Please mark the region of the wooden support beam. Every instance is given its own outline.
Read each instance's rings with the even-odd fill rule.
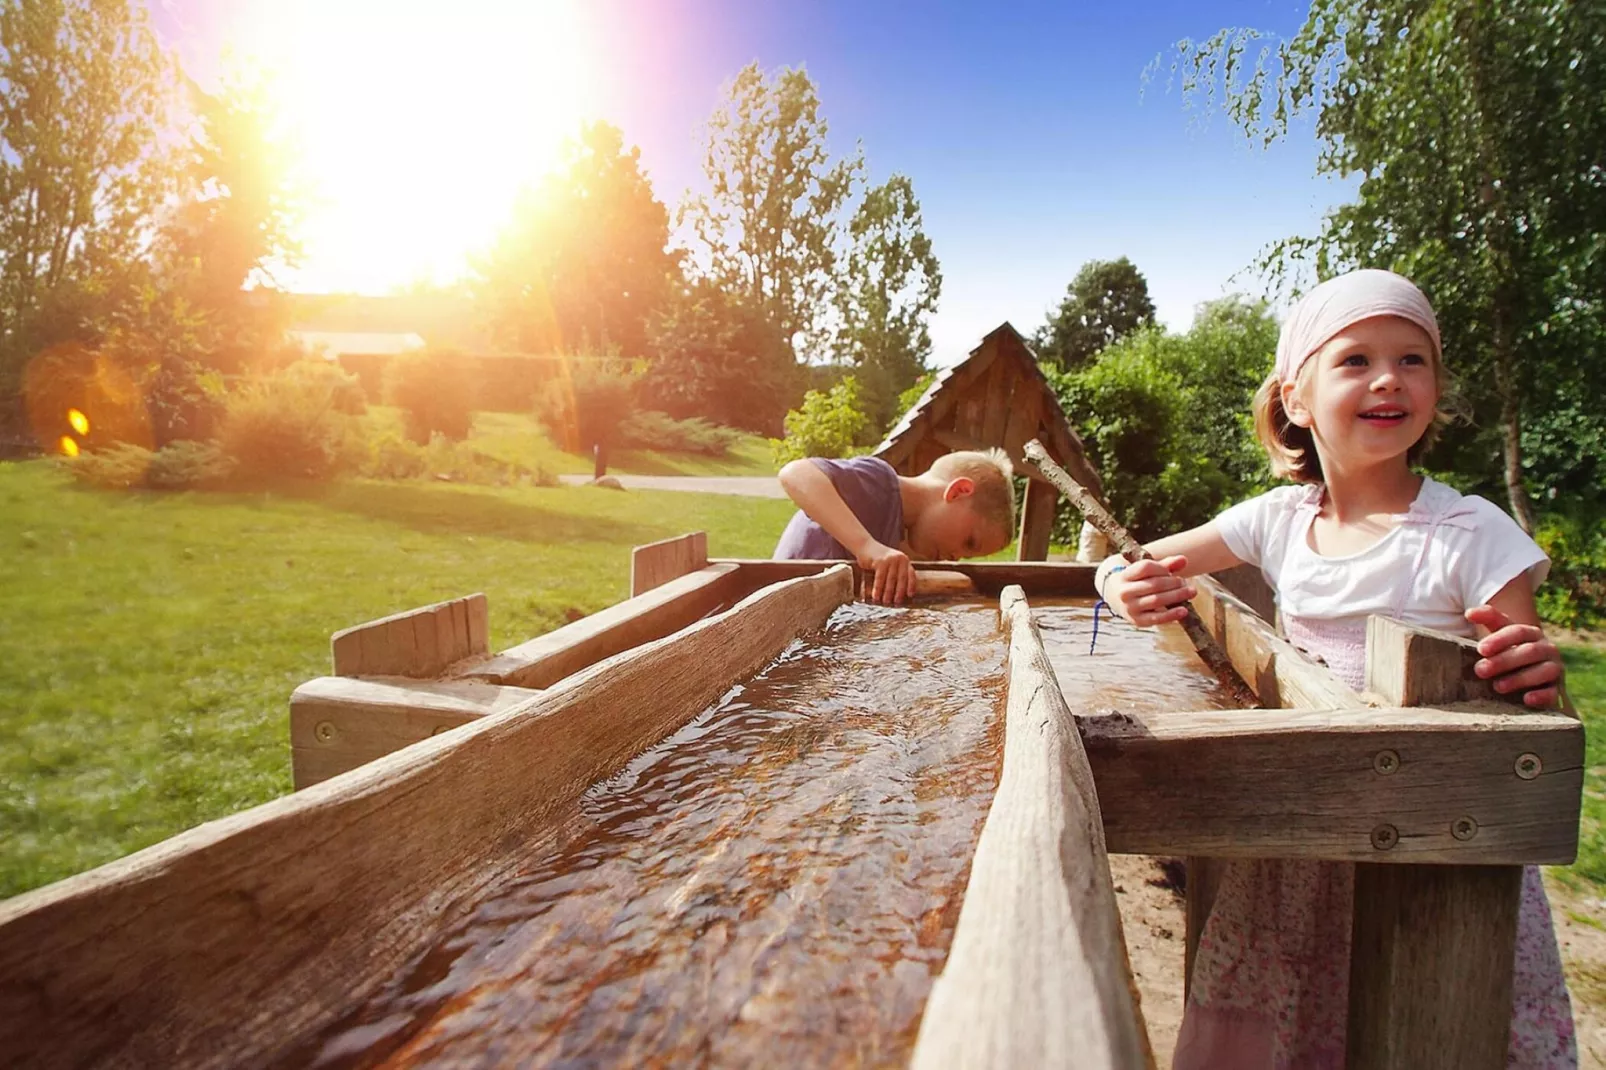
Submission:
[[[1235,670],[1255,692],[1264,708],[1297,707],[1321,710],[1365,707],[1368,703],[1327,669],[1299,652],[1241,600],[1227,592],[1217,580],[1202,575],[1191,580],[1197,591],[1193,604],[1207,630],[1225,650]]]
[[[1047,558],[1058,499],[1058,491],[1050,484],[1036,480],[1028,480],[1022,507],[1018,551],[1018,558],[1022,561],[1043,561]]]
[[[524,863],[561,826],[584,791],[717,700],[732,684],[759,669],[850,597],[851,577],[846,568],[762,590],[734,608],[557,686],[527,703],[404,749],[333,780],[187,832],[111,864],[0,903],[0,1063],[45,1068],[100,1064],[211,1067],[279,1065],[310,1038],[351,1012],[469,911],[487,888]]]
[[[1360,1070],[1504,1067],[1509,1043],[1516,925],[1521,899],[1522,870],[1517,866],[1390,867],[1362,864],[1355,871],[1347,1053],[1348,1066]],[[1409,697],[1421,703],[1453,703],[1483,690],[1469,669],[1476,657],[1465,640],[1372,617],[1368,624],[1368,688],[1381,695]],[[1575,838],[1583,774],[1563,768],[1556,797],[1548,801],[1536,821],[1568,825]],[[1530,749],[1511,760],[1508,784],[1540,784],[1556,770],[1544,749]],[[1524,714],[1509,706],[1511,722],[1535,725],[1572,719],[1560,714]],[[1576,750],[1582,765],[1582,725],[1578,725],[1564,761]],[[1526,862],[1550,860],[1511,856],[1488,861]],[[1475,844],[1486,831],[1466,824]],[[1559,860],[1570,863],[1577,844]],[[1459,780],[1472,781],[1478,766]]]
[[[1050,597],[1093,597],[1092,581],[1097,565],[1078,562],[916,562],[916,572],[943,571],[966,575],[974,581],[979,592],[996,597],[1007,585],[1018,585],[1031,595]],[[821,561],[716,558],[710,564],[738,564],[745,583],[754,588],[783,579],[816,573],[841,562]]]
[[[1582,725],[1566,715],[1392,708],[1337,710],[1240,710],[1094,715],[1078,719],[1098,787],[1109,849],[1117,853],[1343,860],[1397,863],[1570,863],[1576,854],[1584,743]]]
[[[735,564],[712,564],[491,657],[459,668],[458,677],[540,690],[606,658],[674,632],[731,603],[746,593]]]
[[[637,547],[632,550],[630,581],[632,598],[685,575],[703,568],[708,564],[706,533],[699,531]]]
[[[440,675],[453,663],[488,653],[488,602],[483,592],[442,602],[375,620],[336,632],[331,639],[333,671],[336,676],[400,676],[427,678]]]
[[[300,790],[415,743],[474,720],[508,709],[541,694],[534,690],[465,680],[361,679],[322,677],[300,685],[292,695],[290,720],[294,788]]]
[[[1004,761],[998,788],[974,855],[968,887],[947,962],[928,999],[911,1065],[918,1068],[968,1068],[1067,1067],[1118,1070],[1154,1066],[1123,936],[1100,825],[1100,802],[1077,732],[1020,589],[1012,586],[1003,593],[1002,612],[1010,643]]]

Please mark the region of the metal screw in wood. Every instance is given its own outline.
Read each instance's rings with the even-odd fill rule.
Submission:
[[[1372,830],[1370,839],[1373,847],[1378,850],[1385,851],[1392,849],[1399,841],[1398,831],[1393,825],[1385,823],[1379,825]]]
[[[1377,753],[1374,758],[1373,765],[1374,771],[1381,775],[1391,775],[1400,768],[1400,760],[1396,751],[1389,749],[1385,749]]]
[[[333,741],[337,734],[337,730],[334,724],[329,721],[321,721],[315,727],[315,737],[318,742],[323,743],[328,743]]]
[[[1533,780],[1542,772],[1543,766],[1539,756],[1530,752],[1520,755],[1516,760],[1514,768],[1517,776],[1525,780]]]
[[[1454,821],[1451,826],[1451,834],[1457,841],[1468,841],[1475,837],[1478,831],[1478,822],[1469,816],[1464,816]]]

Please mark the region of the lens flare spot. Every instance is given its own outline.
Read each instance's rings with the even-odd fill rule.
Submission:
[[[80,448],[76,440],[69,436],[62,436],[59,444],[62,454],[70,458],[79,456],[80,452]]]
[[[79,435],[87,435],[91,426],[86,415],[76,408],[70,408],[67,414],[68,421],[73,430]]]

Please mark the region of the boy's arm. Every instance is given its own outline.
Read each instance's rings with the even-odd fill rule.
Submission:
[[[874,539],[842,498],[829,476],[809,459],[791,461],[780,470],[779,482],[793,502],[809,517],[847,549],[861,567],[874,572],[871,596],[874,601],[890,604],[900,604],[915,593],[915,573],[908,555],[902,551],[885,545]]]

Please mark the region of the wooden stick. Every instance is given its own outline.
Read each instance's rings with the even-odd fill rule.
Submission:
[[[1055,486],[1069,498],[1091,523],[1106,535],[1125,558],[1133,563],[1153,558],[1109,512],[1101,503],[1052,459],[1041,443],[1034,439],[1024,445],[1023,451],[1042,471]],[[1226,653],[1210,634],[1191,605],[1184,603],[1185,617],[1179,622],[1200,656],[1241,707],[1252,708],[1259,704],[1254,692],[1237,672]]]

